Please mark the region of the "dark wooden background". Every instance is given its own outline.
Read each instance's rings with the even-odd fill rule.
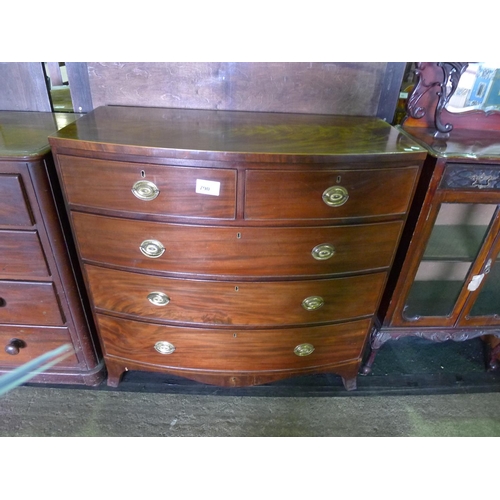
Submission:
[[[112,105],[233,110],[376,116],[391,121],[393,116],[406,63],[368,62],[117,62],[65,62],[74,111],[84,113],[102,105]],[[42,63],[0,63],[0,110],[51,111],[51,102]]]

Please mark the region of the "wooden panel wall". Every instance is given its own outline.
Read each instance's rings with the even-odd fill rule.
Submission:
[[[11,111],[36,111],[49,112],[52,110],[43,67],[41,62],[0,62],[0,110]]]
[[[114,105],[260,111],[376,116],[384,89],[388,63],[381,62],[355,63],[304,62],[236,63],[223,62],[185,63],[151,62],[87,62],[87,68],[91,98],[80,110],[85,112],[101,105]]]

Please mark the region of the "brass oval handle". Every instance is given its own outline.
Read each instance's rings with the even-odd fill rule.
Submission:
[[[161,292],[151,292],[147,297],[148,299],[153,305],[158,306],[163,306],[167,305],[170,301],[170,299],[165,293]]]
[[[155,350],[161,354],[172,354],[175,350],[176,349],[174,345],[169,342],[165,341],[158,341],[160,342],[156,342],[154,346]]]
[[[165,252],[165,248],[161,242],[157,240],[144,240],[140,246],[140,251],[146,256],[150,258],[157,258],[161,256]]]
[[[326,243],[315,246],[311,252],[314,259],[322,261],[323,260],[327,260],[331,258],[335,253],[335,247],[329,243]]]
[[[22,340],[17,338],[12,338],[9,342],[5,347],[5,352],[10,355],[15,355],[19,354],[20,350],[21,349],[26,347],[26,343]]]
[[[305,298],[302,302],[302,307],[306,310],[310,311],[318,309],[324,305],[324,300],[322,297],[318,296],[312,296]]]
[[[298,344],[294,349],[294,353],[298,356],[307,356],[311,354],[315,349],[313,345],[309,343]]]
[[[329,206],[338,207],[346,203],[349,197],[347,189],[342,186],[331,186],[324,191],[322,197],[323,201]]]
[[[160,192],[158,187],[152,182],[144,180],[140,180],[135,183],[132,188],[132,193],[139,199],[145,201],[149,201],[153,200],[158,196]]]

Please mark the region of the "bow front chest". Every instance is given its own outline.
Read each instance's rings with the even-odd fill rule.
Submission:
[[[426,151],[383,121],[371,118],[226,111],[120,107],[104,107],[94,110],[50,138],[108,370],[108,385],[117,386],[125,370],[161,371],[216,385],[235,386],[262,384],[292,376],[330,372],[340,375],[347,389],[354,389],[363,351],[392,263]]]

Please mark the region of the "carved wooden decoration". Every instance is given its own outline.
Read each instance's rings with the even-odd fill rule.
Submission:
[[[447,106],[455,91],[460,78],[466,70],[469,63],[457,62],[419,62],[417,66],[416,73],[418,77],[417,83],[408,100],[407,107],[407,116],[403,123],[403,128],[420,127],[434,129],[436,137],[448,138],[453,129],[486,130],[500,130],[500,111],[487,111],[477,110],[458,113],[448,111]]]

